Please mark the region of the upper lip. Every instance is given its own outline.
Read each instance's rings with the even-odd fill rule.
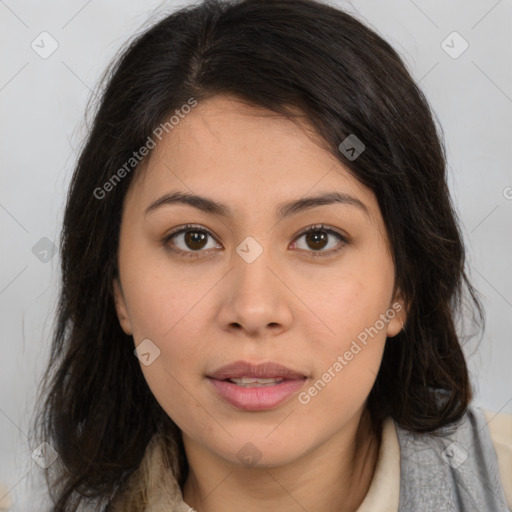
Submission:
[[[307,377],[301,373],[274,362],[269,362],[254,364],[247,361],[237,361],[223,366],[219,368],[207,376],[217,380],[222,380],[245,377],[262,378],[272,378],[295,379]]]

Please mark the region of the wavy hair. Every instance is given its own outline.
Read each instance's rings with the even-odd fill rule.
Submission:
[[[378,375],[367,405],[376,423],[389,416],[409,431],[428,432],[461,419],[472,397],[472,390],[457,324],[467,296],[474,315],[483,323],[482,307],[465,271],[465,249],[446,181],[446,157],[440,129],[423,93],[415,83],[398,53],[383,38],[355,17],[333,6],[313,0],[207,0],[175,11],[135,36],[125,47],[105,73],[93,121],[76,164],[67,199],[60,242],[62,280],[53,340],[45,378],[40,387],[40,406],[33,424],[39,438],[51,444],[60,457],[45,473],[55,512],[98,509],[109,506],[139,467],[150,440],[157,433],[164,433],[179,445],[180,486],[185,480],[187,467],[179,430],[153,397],[134,354],[133,339],[121,330],[113,302],[113,281],[116,276],[121,213],[124,197],[137,168],[130,172],[99,200],[96,193],[134,154],[161,123],[192,98],[199,102],[223,92],[294,120],[299,111],[319,135],[324,145],[355,177],[375,193],[386,226],[396,271],[396,287],[400,289],[408,307],[407,326],[386,346]],[[338,146],[353,133],[367,146],[356,160],[349,160]],[[436,391],[442,391],[445,400],[436,400]]]

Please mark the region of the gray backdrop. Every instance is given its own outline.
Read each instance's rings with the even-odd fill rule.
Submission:
[[[102,71],[124,41],[152,15],[157,17],[187,2],[73,0],[69,1],[0,0],[0,101],[1,114],[0,137],[1,150],[0,225],[1,229],[0,308],[2,333],[0,367],[0,482],[12,490],[13,512],[42,510],[35,484],[42,471],[31,455],[36,446],[27,436],[28,421],[33,408],[36,388],[48,350],[59,277],[59,256],[52,251],[59,234],[65,194],[77,152],[86,131],[83,119],[86,102]],[[512,0],[387,0],[355,0],[351,3],[335,2],[371,25],[400,52],[431,104],[445,132],[450,170],[450,185],[461,221],[468,250],[470,274],[483,297],[487,313],[487,330],[478,350],[473,342],[466,349],[477,393],[476,403],[492,411],[512,413],[512,380],[510,367],[512,360],[512,275],[511,266],[512,175],[509,156],[512,121]]]

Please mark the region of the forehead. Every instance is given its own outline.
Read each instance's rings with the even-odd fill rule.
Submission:
[[[325,148],[325,144],[305,119],[294,121],[262,108],[246,104],[231,96],[216,96],[199,104],[180,120],[157,144],[142,171],[137,170],[131,189],[136,189],[137,201],[155,200],[157,195],[177,189],[187,192],[216,197],[224,203],[249,207],[256,196],[260,205],[263,197],[270,205],[326,191],[335,191],[356,196],[369,207],[370,213],[375,214],[376,201],[373,193],[362,184]]]

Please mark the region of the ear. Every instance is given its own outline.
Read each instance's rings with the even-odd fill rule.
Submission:
[[[393,337],[397,335],[403,328],[406,322],[407,316],[407,307],[399,289],[395,294],[395,295],[389,306],[388,310],[386,314],[390,320],[389,320],[386,332],[387,337]]]
[[[122,289],[121,285],[117,277],[113,280],[113,287],[115,307],[120,325],[124,332],[128,335],[132,335],[133,333],[132,327],[128,312],[124,295]]]

